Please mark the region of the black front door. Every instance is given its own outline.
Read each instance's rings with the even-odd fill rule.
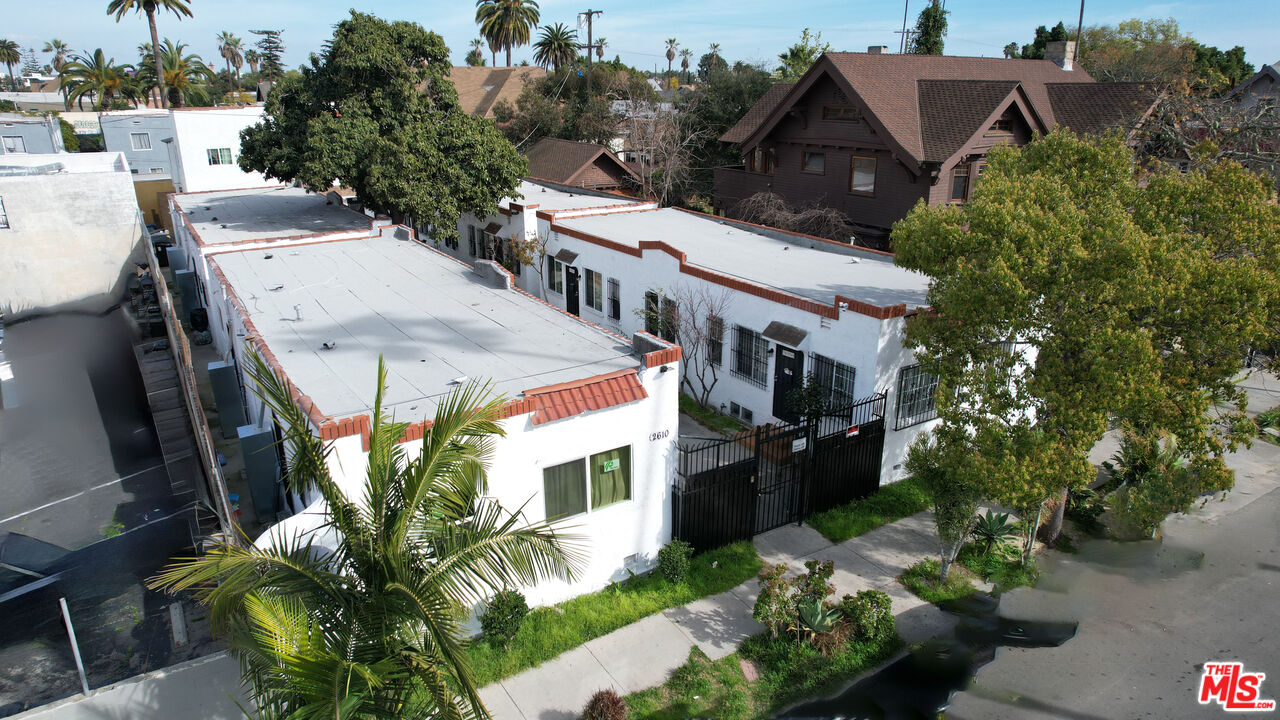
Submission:
[[[792,411],[788,402],[788,397],[793,390],[801,386],[803,379],[804,356],[800,351],[778,344],[776,350],[774,384],[773,415],[787,422],[797,422],[800,418],[799,414]]]
[[[576,316],[580,315],[579,286],[579,270],[575,267],[569,265],[566,269],[566,308],[568,312]]]

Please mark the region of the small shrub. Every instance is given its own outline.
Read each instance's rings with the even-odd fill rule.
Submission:
[[[1079,490],[1073,490],[1069,491],[1067,508],[1064,513],[1066,518],[1070,519],[1081,529],[1090,533],[1096,533],[1102,529],[1099,518],[1105,512],[1106,508],[1102,498],[1099,493],[1091,489],[1086,488]]]
[[[1011,547],[992,553],[985,553],[974,543],[965,546],[957,556],[957,564],[994,585],[993,594],[997,595],[1016,587],[1034,585],[1038,579],[1039,572],[1034,561],[1024,565],[1020,554]]]
[[[989,553],[994,549],[1011,541],[1016,535],[1016,529],[1014,524],[1009,522],[1009,513],[994,513],[988,509],[984,515],[978,517],[971,534],[983,547],[985,553]]]
[[[876,590],[864,590],[858,592],[856,596],[844,595],[839,605],[839,610],[857,639],[872,642],[878,642],[892,635],[896,630],[891,601],[886,593]]]
[[[596,692],[589,700],[584,710],[583,716],[584,720],[627,720],[628,710],[625,700],[611,689],[605,689]]]
[[[1255,421],[1259,428],[1274,427],[1280,430],[1280,406],[1279,406],[1263,412],[1256,417]]]
[[[820,562],[816,560],[805,561],[807,572],[797,578],[793,583],[793,587],[796,594],[798,603],[811,603],[816,602],[820,604],[831,594],[835,591],[834,586],[828,582],[834,573],[834,565],[832,561]]]
[[[758,577],[760,589],[753,611],[753,618],[769,629],[771,638],[777,638],[781,632],[785,632],[794,622],[797,610],[791,582],[785,578],[787,567],[783,564],[778,564],[770,568],[763,569]]]
[[[658,551],[658,570],[660,575],[669,582],[674,584],[682,582],[688,574],[693,553],[693,548],[689,543],[677,539],[672,541]]]
[[[480,620],[482,631],[491,644],[505,648],[516,635],[529,611],[525,597],[517,590],[505,590],[496,593]]]

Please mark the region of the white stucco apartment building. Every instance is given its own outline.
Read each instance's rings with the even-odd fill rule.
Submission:
[[[168,110],[145,109],[141,110],[104,112],[100,119],[105,145],[108,151],[123,152],[137,179],[170,177],[176,191],[181,193],[277,186],[279,182],[266,179],[261,173],[242,171],[238,165],[242,130],[261,121],[265,109],[261,106],[229,107],[176,108]]]
[[[935,380],[917,368],[911,351],[903,346],[906,318],[926,305],[928,278],[896,266],[886,253],[686,211],[598,198],[579,202],[534,208],[538,230],[525,232],[545,239],[545,265],[541,274],[526,266],[521,274],[523,288],[572,314],[624,335],[642,330],[671,337],[659,320],[665,308],[681,295],[700,294],[723,300],[716,355],[718,379],[709,397],[712,405],[750,425],[794,421],[786,395],[810,373],[829,390],[833,408],[882,393],[886,397],[885,435],[880,484],[901,480],[905,449],[917,434],[933,424]],[[465,232],[459,255],[470,261]],[[526,198],[543,196],[537,187],[523,190]],[[503,224],[498,218],[488,218],[483,225]]]
[[[514,287],[511,275],[494,262],[481,261],[470,267],[414,239],[411,229],[368,218],[320,196],[293,189],[174,196],[170,208],[191,268],[202,274],[214,347],[241,375],[250,424],[270,423],[243,370],[243,346],[251,343],[295,386],[299,406],[309,411],[314,432],[334,445],[329,467],[349,494],[358,497],[363,479],[378,357],[384,357],[390,373],[386,404],[398,421],[429,421],[440,398],[466,379],[488,380],[507,400],[506,437],[496,443],[486,492],[508,509],[523,507],[528,520],[558,519],[586,539],[587,569],[574,584],[555,582],[525,589],[531,603],[554,603],[653,567],[657,551],[671,536],[670,494],[676,459],[680,350],[655,338],[622,336],[593,326]],[[291,497],[293,514],[267,533],[310,532],[324,512],[316,497]],[[420,425],[404,438],[410,454],[422,443]]]

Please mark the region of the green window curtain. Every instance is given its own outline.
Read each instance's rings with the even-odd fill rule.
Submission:
[[[586,482],[584,462],[581,459],[544,469],[544,501],[547,520],[555,520],[586,512]]]
[[[594,509],[630,499],[631,480],[630,467],[630,445],[618,448],[590,456],[592,508]]]

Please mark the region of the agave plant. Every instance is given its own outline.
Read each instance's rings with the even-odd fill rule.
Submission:
[[[1009,513],[994,513],[990,510],[986,510],[985,515],[978,516],[977,520],[971,533],[974,538],[984,549],[984,556],[989,555],[993,548],[1001,548],[1017,534],[1015,525],[1009,522]]]
[[[818,636],[832,631],[842,618],[837,609],[826,607],[821,600],[813,599],[799,603],[798,610],[799,629],[808,634],[810,640]]]

